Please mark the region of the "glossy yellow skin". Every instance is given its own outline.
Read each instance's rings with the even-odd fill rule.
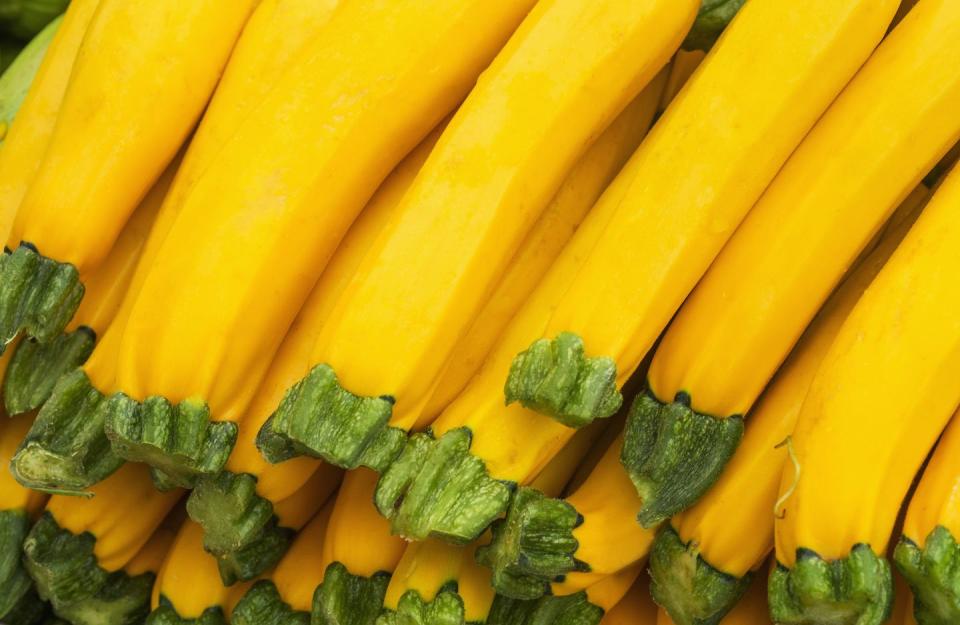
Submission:
[[[960,137],[960,67],[952,61],[960,55],[960,4],[946,0],[921,2],[881,45],[798,147],[682,307],[659,345],[647,376],[652,392],[662,401],[671,401],[680,390],[689,393],[695,411],[722,418],[746,414],[813,316],[854,260],[898,205]]]
[[[324,539],[333,508],[331,501],[301,530],[284,557],[270,576],[284,601],[293,609],[307,612],[311,611],[312,599],[317,586],[323,581],[325,567],[318,566],[324,549]],[[355,539],[363,540],[362,534],[356,534]]]
[[[441,431],[466,424],[473,432],[472,452],[482,458],[495,477],[524,482],[566,442],[568,428],[516,405],[503,407],[503,385],[514,357],[537,339],[572,330],[584,339],[588,354],[611,356],[617,364],[620,385],[629,378],[666,324],[783,162],[880,39],[895,9],[896,0],[819,0],[799,4],[768,0],[750,0],[595,207],[556,263],[502,336],[480,373],[436,422]]]
[[[599,625],[656,625],[658,609],[650,594],[649,587],[649,577],[645,574],[641,574],[622,599],[605,614]]]
[[[960,226],[956,219],[956,207],[960,199],[960,174],[956,171],[945,180],[901,244],[850,314],[821,364],[802,409],[792,441],[803,472],[784,508],[784,518],[776,520],[776,551],[778,562],[792,567],[798,547],[809,549],[826,559],[846,558],[854,544],[867,544],[878,554],[885,553],[900,505],[920,465],[960,401],[960,320],[951,310],[960,303],[960,291],[956,282],[960,263]],[[781,494],[795,485],[791,466],[784,470]]]
[[[606,611],[611,609],[621,601],[639,577],[643,569],[643,562],[638,562],[633,565],[603,579],[586,589],[587,598],[590,602]]]
[[[701,50],[685,50],[681,49],[675,54],[668,79],[659,104],[659,111],[665,111],[702,62],[707,54]]]
[[[581,154],[667,62],[693,20],[698,4],[695,0],[540,0],[458,111],[403,202],[399,214],[369,254],[316,342],[311,362],[330,364],[344,387],[359,395],[395,397],[391,424],[408,429],[418,421],[451,354],[528,233]]]
[[[63,20],[48,49],[19,111],[5,138],[4,148],[0,153],[0,240],[6,242],[21,202],[36,174],[54,129],[78,50],[100,0],[77,0],[70,3]]]
[[[199,618],[206,609],[217,606],[224,607],[232,589],[223,586],[215,559],[203,550],[203,527],[187,519],[181,527],[168,554],[161,567],[153,590],[152,609],[158,609],[161,595],[167,599],[182,618]]]
[[[47,504],[46,509],[61,527],[75,534],[89,532],[96,538],[94,553],[100,566],[108,571],[119,570],[131,560],[147,542],[167,514],[183,495],[183,491],[178,488],[162,494],[154,488],[147,467],[141,464],[127,463],[108,478],[90,489],[93,494],[92,498],[53,495]]]
[[[960,473],[956,466],[957,453],[960,448],[960,417],[956,413],[942,436],[933,455],[929,461],[909,505],[904,524],[903,535],[921,547],[925,544],[927,536],[938,526],[943,526],[955,536],[960,536]]]
[[[578,430],[574,436],[540,473],[537,477],[530,482],[529,486],[551,497],[559,496],[575,474],[584,458],[586,458],[597,442],[605,433],[608,423],[604,421],[597,421]]]
[[[106,256],[127,219],[173,157],[203,112],[255,0],[169,0],[159,3],[148,0],[101,0],[81,45],[54,130],[37,173],[19,208],[8,244],[14,246],[25,240],[36,245],[43,255],[75,265],[83,275],[99,265]]]
[[[322,464],[294,493],[274,504],[274,512],[281,526],[299,530],[319,511],[337,490],[343,480],[344,472],[340,469],[331,465]]]
[[[792,433],[811,384],[824,357],[851,311],[900,243],[921,212],[927,192],[922,184],[901,207],[871,253],[857,265],[826,302],[747,418],[746,435],[720,478],[696,504],[673,518],[671,524],[685,544],[696,543],[701,557],[714,568],[735,577],[741,577],[760,566],[773,547],[774,527],[773,515],[779,492],[781,472],[794,471],[786,448],[782,445]]]
[[[510,262],[491,295],[453,350],[433,393],[415,427],[431,421],[460,393],[483,362],[502,331],[563,249],[597,199],[623,166],[648,131],[670,69],[664,68],[610,125],[580,158],[530,231]]]
[[[173,545],[178,533],[176,528],[160,526],[151,536],[147,542],[123,568],[128,575],[135,576],[147,573],[158,573]]]
[[[249,115],[192,186],[133,305],[120,349],[118,385],[136,399],[158,394],[174,402],[189,398],[206,400],[216,421],[240,419],[283,337],[349,225],[388,173],[462,99],[532,0],[490,3],[484,0],[363,0],[343,5]]]
[[[278,501],[296,490],[321,463],[308,457],[300,457],[278,464],[268,464],[256,447],[256,436],[288,390],[308,372],[310,350],[317,334],[329,318],[330,311],[356,271],[366,253],[395,212],[402,198],[439,138],[444,125],[440,124],[394,170],[381,185],[343,239],[281,344],[239,426],[238,441],[226,465],[227,470],[237,473],[248,473],[258,478],[257,493],[269,501]]]
[[[30,516],[35,518],[43,508],[48,499],[47,495],[23,487],[14,478],[8,468],[11,458],[33,423],[33,414],[25,414],[14,417],[9,417],[0,411],[0,510],[24,510]]]

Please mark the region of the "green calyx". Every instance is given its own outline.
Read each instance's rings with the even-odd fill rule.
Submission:
[[[853,547],[849,556],[840,560],[826,561],[810,550],[798,550],[796,563],[791,570],[779,565],[770,577],[768,595],[771,617],[779,625],[880,625],[890,617],[893,593],[892,573],[887,560],[874,554],[868,545],[860,544]]]
[[[21,557],[23,543],[29,529],[29,519],[23,510],[5,510],[0,512],[0,622],[16,625],[20,623],[30,624],[38,622],[46,613],[46,607],[36,594],[33,581],[22,566]]]
[[[381,612],[390,577],[388,573],[379,573],[369,577],[362,577],[351,574],[342,563],[334,562],[327,567],[323,582],[317,587],[313,599],[311,617],[311,625],[374,625]]]
[[[314,367],[307,376],[288,390],[276,411],[263,426],[258,434],[257,447],[269,462],[276,463],[303,455],[321,459],[333,465],[348,469],[364,466],[382,473],[402,450],[406,436],[404,431],[388,426],[394,400],[384,397],[363,397],[352,394],[341,386],[333,369],[329,365],[322,364]]]
[[[595,419],[608,417],[616,413],[622,404],[623,399],[616,385],[617,373],[615,361],[606,357],[586,358],[583,340],[575,333],[563,332],[553,339],[540,339],[514,358],[504,389],[507,404],[518,402],[525,407],[550,417],[571,428],[578,428],[588,425]]]
[[[59,379],[11,461],[11,472],[21,485],[41,491],[76,495],[85,493],[86,489],[108,477],[123,464],[123,459],[114,454],[104,433],[103,424],[112,400],[95,389],[82,369],[77,368]]]
[[[689,397],[680,393],[672,403],[663,404],[648,393],[642,393],[635,399],[627,419],[621,459],[643,502],[638,518],[643,527],[650,528],[691,506],[713,485],[739,445],[744,430],[743,419],[737,415],[722,419],[698,413],[691,409]]]
[[[409,590],[400,598],[396,611],[387,610],[376,619],[376,625],[463,625],[465,621],[464,613],[465,611],[463,602],[459,595],[452,591],[442,590],[436,595],[432,601],[424,601],[418,592],[414,590]]]
[[[598,625],[603,617],[603,609],[589,602],[585,591],[565,596],[546,596],[533,600],[518,600],[499,595],[495,597],[488,620],[486,625]]]
[[[552,582],[572,571],[589,571],[589,566],[573,557],[580,545],[572,533],[583,521],[582,516],[569,504],[561,500],[549,498],[535,489],[524,487],[517,490],[506,517],[493,523],[491,544],[478,548],[476,556],[477,562],[493,570],[492,583],[497,592],[509,598],[531,600],[548,594]]]
[[[218,473],[224,466],[236,442],[238,426],[231,422],[211,422],[209,407],[201,401],[185,400],[175,405],[160,395],[149,397],[141,403],[118,392],[111,399],[109,411],[104,422],[104,430],[116,454],[126,460],[151,465],[154,483],[161,491],[176,488],[193,488],[199,477]]]
[[[224,471],[215,475],[201,478],[187,500],[186,508],[190,517],[204,528],[204,548],[216,557],[222,580],[226,585],[251,580],[278,563],[288,548],[295,532],[279,526],[271,503],[256,493],[256,477]]]
[[[701,6],[696,19],[682,46],[685,50],[698,50],[709,51],[726,28],[746,2],[746,0],[702,0]]]
[[[20,342],[9,363],[3,384],[4,402],[8,414],[13,415],[24,413],[39,408],[49,399],[55,385],[61,377],[77,368],[85,362],[93,350],[96,338],[93,331],[85,327],[81,327],[71,333],[63,334],[48,343],[43,344],[31,339]]]
[[[427,434],[412,434],[400,456],[381,477],[377,485],[374,501],[380,513],[391,521],[393,532],[412,540],[423,540],[431,536],[459,544],[464,544],[473,540],[508,507],[512,487],[490,477],[482,460],[470,454],[471,434],[465,427],[447,431],[439,440]]]
[[[69,0],[4,0],[0,5],[0,31],[22,40],[29,39],[42,30],[48,23],[66,10]]]
[[[721,572],[713,567],[701,557],[696,545],[683,543],[676,531],[668,525],[657,536],[652,546],[649,562],[651,581],[651,592],[657,604],[665,608],[677,625],[717,625],[742,596],[748,587],[752,578],[750,574],[740,578]]]
[[[922,548],[903,536],[894,551],[894,560],[898,568],[913,590],[914,598],[914,612],[919,625],[943,625],[960,623],[960,546],[950,531],[942,526],[938,526],[928,535]]]
[[[30,245],[22,244],[14,251],[0,254],[0,353],[21,331],[43,343],[48,343],[61,334],[77,309],[85,291],[76,268],[66,263],[60,263],[42,256]]]
[[[310,614],[292,609],[289,605],[284,602],[277,589],[272,582],[264,580],[257,583],[248,591],[236,606],[231,617],[231,625],[310,625]]]
[[[205,610],[199,618],[182,618],[168,599],[161,595],[158,608],[152,611],[146,620],[145,625],[229,625],[221,607],[212,607]]]
[[[36,584],[40,597],[50,602],[57,614],[75,625],[139,625],[147,617],[154,576],[151,572],[132,578],[122,571],[109,573],[100,567],[94,554],[95,537],[88,533],[77,535],[60,528],[50,514],[46,512],[34,526],[24,542],[24,566]]]

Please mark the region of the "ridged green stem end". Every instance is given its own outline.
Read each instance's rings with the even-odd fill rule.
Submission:
[[[22,566],[21,557],[23,543],[29,529],[29,519],[23,510],[5,510],[0,512],[0,622],[16,625],[20,623],[35,623],[42,619],[47,609],[45,605],[36,594],[33,581]]]
[[[78,368],[60,378],[54,387],[48,400],[42,407],[29,432],[20,445],[11,462],[11,472],[21,485],[41,491],[66,494],[84,494],[87,488],[105,479],[123,464],[123,459],[113,453],[103,429],[105,415],[109,412],[111,400],[94,388],[83,370]]]
[[[514,358],[504,389],[507,404],[518,402],[525,407],[550,417],[571,428],[578,428],[588,425],[596,419],[612,416],[622,405],[623,398],[616,385],[617,374],[616,365],[612,359],[605,357],[586,358],[583,340],[575,333],[565,332],[552,339],[540,339]]]
[[[890,617],[893,593],[891,569],[886,559],[878,556],[867,545],[857,544],[848,557],[834,561],[825,561],[812,551],[798,549],[796,565],[791,569],[779,565],[770,577],[768,596],[771,618],[780,625],[880,625]]]
[[[279,562],[288,549],[294,534],[293,530],[279,526],[271,503],[256,493],[256,478],[248,474],[237,474],[224,471],[213,476],[201,478],[187,500],[187,511],[191,518],[204,528],[204,548],[217,559],[222,581],[227,585],[253,579]]]
[[[146,620],[145,625],[229,625],[221,607],[212,607],[205,610],[199,618],[185,618],[180,616],[169,600],[161,595],[159,607],[151,612]]]
[[[746,2],[746,0],[702,0],[702,4],[694,24],[682,45],[683,49],[709,51],[726,28]]]
[[[900,540],[894,552],[894,560],[898,568],[912,588],[914,596],[914,614],[919,625],[952,625],[960,622],[960,546],[947,528],[938,525],[926,538],[923,549],[905,537]]]
[[[177,488],[193,488],[199,477],[218,473],[224,466],[236,442],[238,427],[234,422],[211,422],[209,407],[201,401],[186,400],[174,405],[162,396],[150,396],[141,403],[118,392],[111,398],[110,407],[104,422],[104,429],[115,453],[126,460],[150,464],[155,485],[162,490]]]
[[[460,596],[454,592],[442,591],[437,594],[431,602],[424,601],[416,590],[409,590],[400,598],[396,611],[387,610],[377,618],[376,625],[464,625],[465,611],[463,602]]]
[[[427,434],[415,434],[410,437],[401,455],[380,478],[375,493],[375,503],[379,511],[391,521],[393,532],[412,540],[423,540],[431,536],[459,544],[464,544],[473,540],[508,507],[512,487],[490,477],[482,460],[470,454],[471,434],[466,427],[447,431],[439,440]]]
[[[519,489],[510,505],[506,518],[493,522],[491,544],[478,548],[476,556],[478,563],[493,570],[492,583],[498,594],[515,599],[536,599],[548,593],[551,582],[560,579],[571,571],[589,571],[589,566],[573,557],[580,545],[573,535],[573,530],[583,522],[582,516],[567,502],[547,497],[535,489],[523,487]]]
[[[63,12],[67,7],[69,0],[5,0],[0,8],[0,31],[22,40],[29,39],[39,32],[52,20]]]
[[[666,609],[676,625],[717,625],[743,595],[750,583],[752,574],[739,578],[717,570],[702,558],[696,545],[683,543],[676,531],[668,525],[657,536],[651,548],[649,567],[651,578],[651,592],[658,605]]]
[[[322,364],[314,367],[306,377],[289,389],[275,412],[258,432],[257,446],[269,462],[276,463],[303,455],[321,459],[333,465],[348,469],[365,466],[381,473],[402,450],[406,436],[403,431],[388,425],[392,413],[393,399],[385,397],[363,397],[352,394],[341,386],[333,369],[329,365]]]
[[[637,517],[644,527],[650,528],[691,506],[713,485],[739,445],[744,429],[743,418],[736,416],[721,419],[697,413],[691,409],[688,396],[678,394],[677,400],[667,404],[662,403],[648,393],[641,393],[635,400],[628,415],[621,460],[644,503]]]
[[[334,562],[327,567],[322,584],[316,589],[313,599],[311,618],[311,625],[374,625],[381,612],[390,577],[389,573],[378,573],[369,578],[351,574],[342,563]]]
[[[231,620],[232,625],[310,625],[310,614],[292,609],[289,605],[284,602],[276,588],[272,582],[264,580],[257,583],[247,592],[234,609]]]
[[[586,592],[582,591],[571,595],[561,596],[547,596],[534,600],[518,600],[499,595],[495,598],[487,621],[487,625],[598,625],[603,617],[603,609],[589,602]]]
[[[109,573],[100,567],[94,554],[95,538],[88,533],[77,535],[61,528],[48,512],[36,523],[24,542],[24,565],[36,584],[40,596],[50,602],[57,614],[75,625],[140,625],[148,615],[150,595],[154,579],[152,572],[132,578],[122,571]]]
[[[21,331],[43,343],[50,342],[60,335],[77,310],[85,291],[76,268],[69,264],[58,262],[40,255],[32,246],[22,244],[14,251],[0,254],[0,353]]]
[[[96,338],[94,332],[88,328],[82,327],[70,333],[62,334],[45,345],[33,340],[20,341],[10,361],[3,384],[4,402],[8,414],[13,415],[24,413],[39,408],[48,400],[58,380],[64,375],[74,370],[85,362],[93,350]]]

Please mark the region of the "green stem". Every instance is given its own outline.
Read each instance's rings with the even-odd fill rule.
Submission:
[[[8,131],[26,96],[49,46],[62,21],[62,16],[56,18],[38,34],[30,42],[16,57],[0,77],[0,146],[7,135]]]
[[[495,598],[486,625],[599,625],[604,613],[603,609],[589,602],[586,592],[582,591],[575,594],[557,597],[547,596],[533,600],[518,600],[499,595]]]
[[[24,340],[19,343],[9,363],[3,384],[4,400],[8,414],[15,415],[31,411],[40,407],[48,400],[60,378],[79,367],[85,362],[93,350],[96,338],[95,333],[89,328],[81,327],[71,333],[63,334],[46,344],[41,344],[33,340]]]
[[[703,0],[695,22],[682,45],[683,49],[709,51],[726,28],[746,2],[746,0]]]
[[[363,577],[351,574],[342,563],[334,562],[327,567],[323,582],[317,588],[313,598],[311,625],[374,625],[381,612],[390,577],[386,572],[374,574],[370,577]]]
[[[199,618],[185,618],[180,616],[170,601],[161,594],[159,601],[159,606],[149,614],[144,625],[229,625],[221,607],[212,607],[205,610]]]
[[[894,552],[894,560],[898,568],[912,588],[914,596],[914,611],[918,625],[951,625],[960,622],[960,546],[950,531],[942,526],[937,526],[927,537],[922,548],[905,537],[901,538]]]
[[[407,590],[400,599],[396,611],[387,610],[377,618],[376,625],[461,625],[465,623],[463,599],[454,591],[442,590],[430,601],[424,601],[418,592],[414,590]]]
[[[0,5],[0,30],[21,40],[28,40],[37,34],[55,18],[66,10],[70,0],[1,0]]]
[[[45,615],[47,608],[37,595],[33,582],[22,565],[21,560],[22,546],[29,529],[30,522],[24,510],[0,510],[0,622],[16,625],[20,623],[30,624],[38,621]]]
[[[310,625],[310,614],[292,609],[289,605],[285,603],[273,583],[269,581],[263,580],[254,585],[244,596],[234,609],[231,621],[232,625]]]

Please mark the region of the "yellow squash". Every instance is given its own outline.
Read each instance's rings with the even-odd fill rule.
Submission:
[[[606,612],[600,625],[656,625],[658,608],[651,598],[649,591],[649,578],[643,573],[638,578],[626,594],[616,605]]]
[[[680,49],[676,54],[671,65],[670,73],[657,110],[661,112],[666,110],[702,62],[707,54],[701,50],[686,50]]]

